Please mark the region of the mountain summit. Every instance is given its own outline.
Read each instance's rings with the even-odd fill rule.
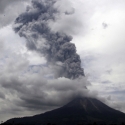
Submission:
[[[60,125],[76,125],[80,123],[82,124],[85,123],[91,123],[95,122],[100,123],[118,123],[125,122],[125,114],[121,112],[111,108],[106,105],[100,101],[96,99],[92,98],[77,98],[62,107],[48,112],[30,117],[18,118],[11,119],[6,122],[6,123],[10,123],[15,122],[13,123],[31,124],[36,124],[47,125],[47,123],[50,123]]]

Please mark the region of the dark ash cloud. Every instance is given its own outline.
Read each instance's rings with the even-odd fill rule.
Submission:
[[[36,51],[45,57],[48,62],[48,64],[55,65],[58,69],[58,73],[56,73],[57,76],[55,77],[63,77],[63,76],[67,78],[73,79],[77,78],[81,76],[84,76],[84,72],[82,68],[81,67],[81,61],[79,56],[76,52],[76,48],[74,44],[70,42],[72,39],[72,37],[60,32],[55,32],[51,31],[51,27],[49,27],[49,22],[52,21],[56,21],[56,17],[57,17],[59,13],[55,7],[54,9],[54,4],[57,2],[54,0],[50,0],[46,1],[42,0],[32,0],[32,6],[28,7],[26,11],[27,12],[22,13],[15,21],[14,29],[16,33],[17,31],[21,37],[25,37],[27,40],[27,45],[28,49],[35,51]]]

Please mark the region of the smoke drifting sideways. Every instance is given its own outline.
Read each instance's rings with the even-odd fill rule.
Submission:
[[[22,37],[25,37],[27,41],[26,45],[29,50],[35,51],[39,53],[46,58],[48,65],[53,65],[57,67],[58,71],[55,75],[56,78],[63,77],[71,79],[74,79],[85,76],[84,73],[83,69],[81,66],[81,62],[80,57],[76,52],[76,48],[74,44],[72,42],[71,44],[72,37],[67,35],[64,33],[60,32],[56,32],[52,31],[50,26],[48,25],[50,21],[56,21],[57,18],[58,20],[58,16],[60,13],[56,7],[55,9],[55,6],[56,0],[46,0],[48,1],[42,0],[32,0],[32,5],[27,7],[26,12],[22,13],[15,21],[15,23],[13,27],[15,32],[19,34],[21,38]]]

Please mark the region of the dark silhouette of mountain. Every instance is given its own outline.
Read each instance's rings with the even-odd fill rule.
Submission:
[[[24,124],[37,124],[46,125],[49,123],[60,125],[73,125],[89,123],[94,123],[92,122],[101,123],[99,124],[104,123],[108,124],[113,123],[118,123],[125,122],[125,114],[121,112],[111,108],[106,105],[100,101],[96,99],[92,98],[77,98],[62,107],[48,112],[30,117],[16,118],[11,119],[6,122],[6,123],[10,123],[14,122],[16,125],[17,123]]]

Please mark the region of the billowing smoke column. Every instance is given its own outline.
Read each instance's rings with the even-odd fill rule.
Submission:
[[[49,64],[57,65],[60,66],[60,71],[59,69],[58,77],[65,77],[71,79],[75,79],[81,77],[79,76],[84,76],[84,72],[82,68],[81,67],[81,61],[79,56],[76,52],[76,48],[74,44],[69,42],[72,40],[72,37],[60,32],[57,32],[51,31],[51,27],[48,25],[50,21],[56,21],[56,17],[59,13],[57,9],[53,7],[56,2],[55,0],[32,0],[32,6],[28,6],[26,12],[21,14],[15,21],[14,28],[15,32],[20,33],[18,34],[22,37],[25,37],[27,40],[26,46],[27,44],[28,49],[36,51],[43,55],[46,59]]]

